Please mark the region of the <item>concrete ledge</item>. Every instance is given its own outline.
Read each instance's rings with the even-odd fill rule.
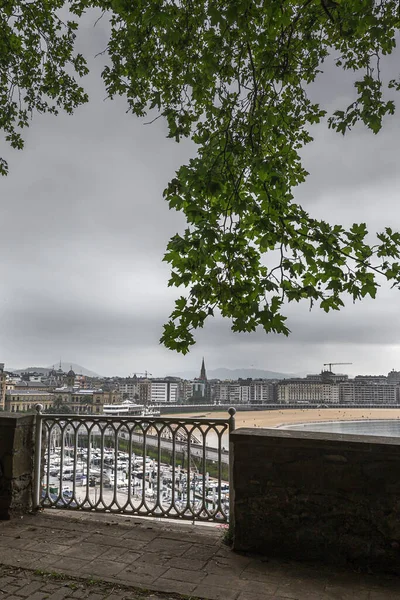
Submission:
[[[233,461],[232,470],[234,494],[233,519],[234,545],[235,550],[257,552],[270,556],[337,563],[347,563],[400,573],[400,438],[307,432],[273,429],[239,429],[231,435]]]

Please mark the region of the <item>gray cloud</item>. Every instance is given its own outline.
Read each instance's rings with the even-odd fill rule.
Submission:
[[[400,368],[398,310],[400,293],[384,289],[377,300],[348,306],[340,313],[326,315],[317,309],[309,312],[306,304],[287,307],[291,337],[267,336],[260,331],[253,334],[232,334],[228,322],[213,318],[197,336],[198,344],[185,358],[160,347],[158,340],[173,303],[175,292],[167,287],[168,268],[161,260],[169,237],[186,226],[182,216],[168,209],[161,192],[178,167],[195,153],[191,143],[177,144],[166,138],[166,128],[161,119],[149,126],[127,113],[124,99],[104,102],[105,92],[99,77],[102,58],[91,59],[93,72],[85,82],[91,97],[90,104],[80,108],[73,117],[36,116],[26,136],[26,150],[17,153],[1,145],[0,154],[9,158],[10,176],[1,180],[0,291],[0,360],[17,367],[35,363],[50,364],[61,357],[105,374],[124,374],[146,370],[158,375],[198,368],[203,354],[210,368],[244,366],[291,372],[318,371],[326,361],[352,361],[351,372],[387,372],[391,367]],[[315,141],[302,152],[310,177],[295,195],[316,216],[335,222],[370,221],[372,231],[388,224],[400,229],[399,180],[397,165],[400,114],[385,122],[385,128],[377,137],[359,126],[345,138],[321,126],[315,128]],[[336,108],[346,104],[353,75],[332,71],[328,65],[327,72],[316,85],[312,94]],[[107,28],[103,20],[94,30],[90,17],[80,38],[81,50],[92,57],[105,47]],[[387,68],[393,69],[393,59]]]

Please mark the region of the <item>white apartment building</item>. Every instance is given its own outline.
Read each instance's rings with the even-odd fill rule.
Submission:
[[[239,404],[250,404],[252,401],[252,384],[249,382],[240,382],[236,381],[234,382],[222,382],[215,385],[214,390],[214,401],[215,401],[221,404],[230,404],[234,405]]]
[[[152,404],[162,404],[167,403],[176,404],[178,400],[178,382],[167,381],[159,380],[151,380],[150,385],[150,398]]]
[[[343,403],[368,404],[395,404],[397,400],[397,392],[398,388],[395,384],[363,383],[354,380],[344,384],[340,384],[340,402]]]
[[[118,389],[121,394],[126,394],[133,399],[137,394],[139,398],[139,383],[137,377],[128,378],[118,383]]]
[[[271,403],[275,402],[275,389],[276,385],[272,382],[263,380],[251,382],[250,387],[250,404],[264,404]]]
[[[324,383],[315,381],[301,380],[287,380],[278,384],[278,402],[285,404],[308,402],[318,404],[330,404],[339,403],[339,384],[335,383]]]

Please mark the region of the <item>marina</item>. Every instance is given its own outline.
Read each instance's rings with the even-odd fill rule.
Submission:
[[[114,508],[121,510],[131,503],[137,510],[143,505],[155,511],[160,503],[164,511],[183,510],[187,507],[192,511],[198,512],[204,503],[209,513],[215,513],[218,506],[226,512],[229,510],[229,484],[225,480],[220,487],[218,481],[206,473],[204,486],[202,474],[195,468],[182,468],[178,464],[175,469],[171,465],[159,463],[148,456],[144,457],[133,454],[129,457],[125,452],[116,452],[106,448],[103,453],[92,449],[89,454],[86,448],[77,448],[77,463],[73,459],[74,449],[65,448],[62,461],[60,446],[50,454],[50,462],[45,467],[42,485],[42,497],[45,503],[48,498],[59,507],[64,504],[72,507],[91,508],[103,505],[105,510]]]
[[[115,417],[63,416],[37,415],[43,428],[38,506],[86,510],[209,521],[227,522],[229,513],[229,452],[223,445],[228,430],[230,419],[172,419],[157,417]]]

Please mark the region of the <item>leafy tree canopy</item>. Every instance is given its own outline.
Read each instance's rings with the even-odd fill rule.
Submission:
[[[380,58],[393,52],[400,23],[398,0],[282,0],[274,2],[244,0],[2,0],[0,11],[0,125],[12,147],[23,148],[21,132],[34,112],[72,111],[88,98],[76,78],[87,73],[86,59],[73,50],[80,15],[92,8],[100,8],[110,20],[111,30],[103,76],[109,97],[125,95],[131,113],[142,117],[154,108],[168,122],[169,136],[177,141],[188,136],[197,146],[197,156],[179,169],[163,194],[171,207],[186,214],[187,229],[170,240],[164,260],[171,265],[170,285],[186,288],[163,331],[162,342],[168,347],[185,353],[194,342],[193,332],[217,311],[231,319],[233,331],[253,331],[260,325],[266,332],[289,333],[282,311],[285,303],[305,299],[327,311],[340,309],[347,294],[355,301],[367,296],[375,297],[380,273],[397,288],[400,283],[400,235],[387,227],[371,244],[366,224],[354,224],[350,229],[311,217],[294,199],[293,191],[308,175],[301,163],[299,151],[312,140],[310,126],[322,120],[343,135],[360,121],[375,133],[381,129],[383,117],[394,112],[396,106],[385,90],[400,91],[400,79],[381,81]],[[309,90],[330,55],[337,68],[355,72],[354,95],[350,106],[340,106],[331,114],[309,98]],[[58,10],[67,5],[72,19],[62,22]],[[277,257],[275,265],[266,267],[266,256]],[[4,175],[8,168],[3,158],[0,168]]]

